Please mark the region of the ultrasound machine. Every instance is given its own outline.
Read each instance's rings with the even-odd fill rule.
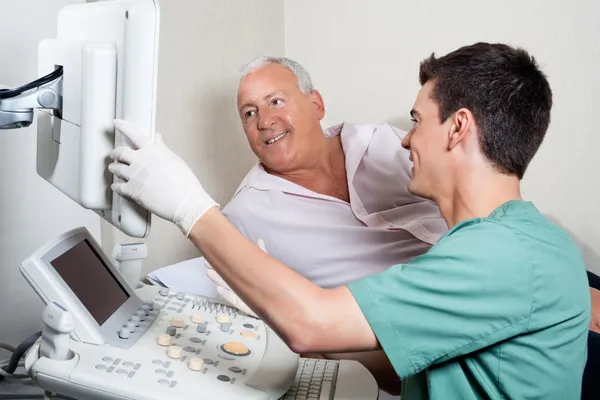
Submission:
[[[104,254],[100,246],[85,228],[79,228],[68,232],[42,247],[21,264],[21,273],[45,303],[42,335],[25,357],[25,367],[32,378],[46,391],[77,399],[96,400],[153,399],[377,399],[378,385],[366,368],[356,361],[321,360],[300,358],[263,322],[215,299],[173,291],[163,287],[144,285],[137,289],[131,288]]]
[[[46,399],[58,397],[86,400],[239,399],[377,399],[379,390],[372,375],[359,362],[306,359],[291,351],[265,323],[218,300],[150,285],[138,285],[108,259],[92,235],[84,228],[77,228],[61,235],[40,248],[20,264],[21,273],[45,304],[42,332],[23,342],[12,354],[9,371],[0,368],[0,381],[13,372],[24,353],[27,376],[42,388]],[[17,129],[30,126],[37,109],[37,147],[36,168],[38,175],[83,207],[96,213],[115,228],[133,238],[147,238],[151,223],[151,214],[133,202],[112,192],[111,184],[119,179],[106,172],[108,155],[115,147],[130,144],[114,128],[114,118],[122,118],[138,125],[152,138],[155,126],[159,20],[158,0],[107,0],[66,5],[57,16],[57,37],[40,41],[38,53],[38,79],[13,89],[0,89],[0,129]],[[0,399],[28,399],[27,395],[6,395],[0,392]]]

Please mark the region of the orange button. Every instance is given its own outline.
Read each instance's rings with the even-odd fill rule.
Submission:
[[[231,341],[233,342],[229,342],[223,346],[223,349],[227,352],[231,354],[240,355],[244,355],[249,353],[249,350],[243,343],[235,341]]]
[[[255,332],[247,330],[244,330],[240,332],[240,335],[246,338],[256,338],[257,336],[257,334]]]

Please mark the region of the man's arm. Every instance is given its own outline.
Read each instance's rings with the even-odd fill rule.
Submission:
[[[373,350],[379,348],[377,339],[348,288],[344,286],[334,289],[323,289],[284,265],[257,247],[237,231],[217,209],[212,208],[192,226],[189,237],[220,275],[245,302],[278,333],[291,349],[298,353],[313,352],[343,352]]]

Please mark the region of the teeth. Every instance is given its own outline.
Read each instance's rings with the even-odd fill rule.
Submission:
[[[277,141],[284,137],[288,132],[287,131],[267,141],[267,144],[272,144]]]

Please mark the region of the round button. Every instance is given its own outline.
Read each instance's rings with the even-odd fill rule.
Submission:
[[[232,379],[231,378],[225,375],[221,375],[217,376],[217,379],[224,382],[228,382]]]
[[[183,317],[181,317],[175,316],[177,317],[173,317],[170,322],[172,326],[176,327],[177,328],[183,328],[185,323]]]
[[[130,332],[129,328],[125,327],[122,327],[119,332],[118,334],[121,339],[125,339],[129,338],[131,332]]]
[[[216,321],[221,324],[226,323],[229,321],[229,316],[226,314],[220,314],[216,317]]]
[[[214,361],[213,360],[209,358],[205,358],[204,361],[205,364],[210,365],[214,364]]]
[[[240,334],[242,337],[249,338],[256,338],[257,336],[257,334],[256,333],[252,331],[244,330],[245,331],[241,331]]]
[[[201,343],[202,341],[203,340],[197,337],[193,337],[189,339],[192,343]]]
[[[159,294],[164,297],[168,296],[169,294],[169,289],[167,288],[162,288],[159,290]]]
[[[127,322],[126,327],[131,331],[129,332],[134,332],[136,326],[134,322],[132,321],[128,321],[130,322]]]
[[[150,307],[148,305],[144,304],[141,307],[141,311],[143,311],[146,316],[149,315],[150,311]]]
[[[126,361],[126,362],[123,363],[123,366],[126,367],[132,367],[134,364],[131,362]]]
[[[118,374],[127,374],[128,372],[127,370],[123,369],[119,369],[115,372]]]
[[[228,354],[241,356],[242,355],[246,355],[250,353],[249,349],[242,343],[237,341],[233,341],[227,343],[220,348]]]
[[[183,349],[179,346],[175,345],[171,345],[173,346],[170,346],[167,352],[167,355],[171,358],[177,359],[181,358]]]
[[[168,334],[160,334],[157,339],[157,343],[162,346],[170,346],[172,341],[172,337]]]
[[[184,351],[189,352],[195,352],[196,350],[195,348],[190,346],[187,346],[183,348]]]
[[[235,373],[239,373],[243,370],[242,369],[236,366],[233,366],[229,368],[230,371]]]
[[[205,321],[204,323],[199,324],[196,328],[197,332],[201,333],[205,333],[207,329],[207,325]]]
[[[196,312],[192,315],[191,320],[192,322],[198,324],[203,323],[204,321],[204,317],[203,313],[199,312]]]
[[[184,300],[185,298],[185,293],[180,292],[176,294],[176,298],[179,300]]]
[[[154,361],[153,359],[153,364],[158,365],[162,365],[163,363],[163,361],[156,359]]]
[[[166,370],[162,369],[157,369],[156,368],[155,373],[160,374],[165,374],[167,373]]]
[[[148,306],[148,307],[151,312],[154,308],[154,302],[152,301],[144,301],[143,304]]]
[[[204,362],[201,358],[197,357],[193,357],[189,359],[188,365],[189,369],[196,371],[198,371],[202,370],[204,366]]]
[[[247,323],[242,326],[249,329],[254,329],[254,325]]]
[[[140,316],[135,315],[131,317],[131,322],[132,322],[136,325],[134,326],[138,326],[140,325],[140,321],[141,321],[139,317]]]
[[[138,310],[137,312],[136,310],[136,315],[141,319],[139,320],[144,320],[146,315],[148,315],[142,310]]]
[[[174,326],[170,326],[168,327],[167,328],[166,333],[170,335],[171,336],[175,336],[177,332],[176,328]]]
[[[161,384],[168,384],[169,382],[169,380],[162,378],[164,379],[160,379],[157,381]]]
[[[95,366],[95,368],[102,371],[107,369],[107,366],[102,364],[99,364]]]
[[[106,362],[112,362],[113,360],[113,358],[106,356],[107,357],[103,357],[102,360]]]

